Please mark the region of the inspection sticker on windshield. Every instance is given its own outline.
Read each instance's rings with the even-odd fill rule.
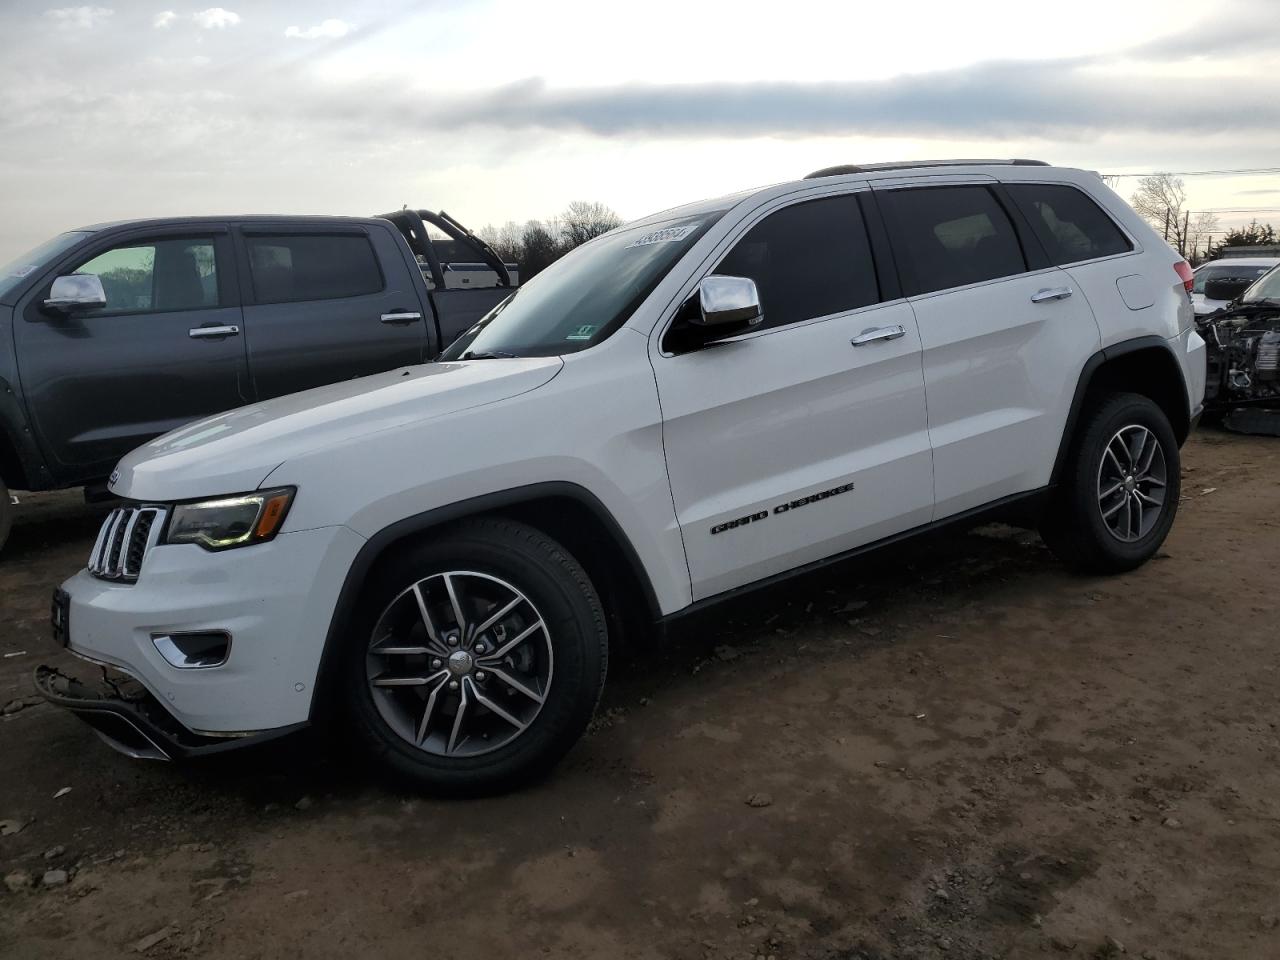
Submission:
[[[691,235],[700,225],[700,221],[682,226],[666,228],[643,235],[627,246],[635,247],[665,242],[676,242],[684,239]]]
[[[580,341],[589,340],[597,329],[596,325],[588,324],[582,324],[575,328],[573,332],[564,337],[568,341]]]

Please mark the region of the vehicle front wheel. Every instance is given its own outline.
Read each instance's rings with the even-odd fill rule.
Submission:
[[[1060,488],[1041,525],[1042,534],[1049,547],[1074,569],[1092,573],[1117,573],[1134,569],[1152,557],[1166,538],[1176,515],[1180,493],[1180,455],[1177,441],[1165,413],[1146,396],[1125,393],[1106,397],[1092,409],[1081,429]]]
[[[343,672],[346,700],[359,740],[394,772],[436,793],[483,793],[506,789],[547,772],[585,732],[603,688],[607,665],[608,641],[602,604],[584,570],[564,548],[534,528],[503,518],[483,518],[458,524],[396,555],[372,576],[348,642]]]

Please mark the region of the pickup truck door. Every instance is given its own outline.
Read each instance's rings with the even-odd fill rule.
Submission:
[[[420,299],[421,281],[415,283],[407,256],[389,224],[387,228],[340,224],[306,225],[258,222],[238,226],[236,233],[241,272],[245,279],[244,324],[252,382],[258,400],[423,362],[428,353],[428,308]]]
[[[104,479],[121,456],[149,439],[198,418],[236,407],[252,399],[231,241],[226,224],[185,223],[173,229],[112,232],[60,262],[19,306],[14,332],[19,373],[31,422],[57,481],[66,484]],[[52,312],[42,307],[54,277],[75,272],[96,273],[108,297],[105,308],[67,313]]]
[[[860,202],[855,194],[835,194],[757,212],[710,273],[751,277],[759,289],[764,316],[757,330],[691,352],[673,353],[674,337],[664,337],[651,352],[663,417],[663,436],[674,503],[685,546],[695,601],[834,555],[930,521],[933,505],[933,481],[918,333],[911,307],[895,295],[888,264],[874,264]]]

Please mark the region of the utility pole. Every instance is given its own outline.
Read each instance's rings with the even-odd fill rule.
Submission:
[[[1164,239],[1167,243],[1169,237],[1170,217],[1171,213],[1170,208],[1166,207],[1165,215],[1164,234]]]
[[[1180,244],[1180,252],[1184,257],[1188,256],[1186,247],[1189,242],[1189,210],[1185,213],[1182,234],[1182,240]]]

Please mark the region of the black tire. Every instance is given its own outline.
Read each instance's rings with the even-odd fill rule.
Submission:
[[[11,530],[14,508],[11,502],[11,497],[7,488],[3,481],[0,481],[0,552],[2,552]]]
[[[483,518],[459,522],[396,554],[371,575],[343,652],[341,685],[357,742],[392,773],[429,792],[452,796],[504,791],[547,773],[585,732],[600,698],[607,670],[608,638],[603,607],[584,569],[562,546],[533,527],[503,518]],[[478,755],[438,755],[411,743],[394,728],[375,703],[367,668],[374,629],[386,630],[384,615],[405,591],[444,572],[468,571],[497,578],[522,592],[548,628],[539,641],[549,647],[554,667],[532,722],[507,743]],[[498,702],[496,677],[472,674],[470,684],[462,677],[462,692],[480,693],[483,679],[492,702]],[[493,723],[495,717],[484,709],[476,710],[474,698],[470,710]],[[440,709],[445,711],[450,694],[441,692]]]
[[[1084,573],[1114,574],[1134,569],[1154,556],[1169,532],[1176,514],[1180,495],[1180,456],[1177,439],[1164,413],[1149,397],[1127,393],[1102,396],[1084,416],[1073,444],[1062,482],[1040,526],[1045,543],[1071,568]],[[1112,530],[1102,513],[1130,494],[1119,491],[1100,506],[1100,494],[1112,486],[1101,477],[1108,446],[1123,429],[1145,428],[1158,443],[1164,466],[1162,491],[1150,484],[1144,488],[1152,496],[1161,491],[1159,511],[1153,521],[1144,512],[1135,522],[1126,505],[1117,509],[1125,510],[1131,529],[1120,534]],[[1109,459],[1105,469],[1113,471],[1115,462]],[[1120,479],[1128,470],[1114,470]]]

